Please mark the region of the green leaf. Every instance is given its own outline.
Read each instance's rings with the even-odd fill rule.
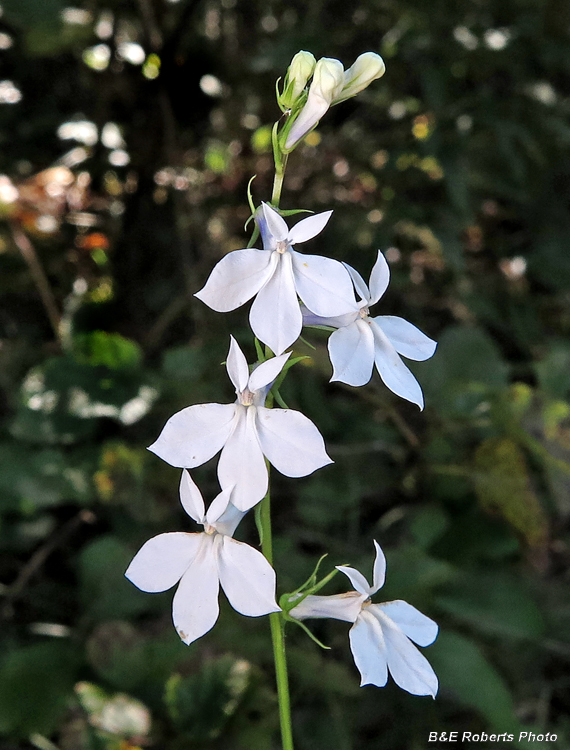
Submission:
[[[199,672],[183,677],[177,673],[167,681],[165,697],[168,712],[175,726],[191,741],[202,742],[215,739],[220,736],[231,717],[238,712],[252,682],[253,676],[252,665],[247,661],[227,655],[206,661]]]
[[[460,621],[470,625],[482,633],[516,639],[537,639],[543,634],[544,626],[540,610],[521,580],[499,569],[496,573],[464,572],[445,589],[435,600],[438,606]]]
[[[75,336],[73,342],[73,352],[77,361],[95,366],[104,366],[112,370],[119,370],[139,367],[142,360],[142,350],[137,343],[124,337],[119,334],[102,331],[95,331]]]
[[[477,449],[475,454],[473,478],[477,495],[483,508],[491,512],[499,513],[509,524],[521,534],[530,546],[543,546],[546,542],[548,531],[548,520],[532,486],[524,455],[516,443],[509,438],[487,438]]]
[[[478,647],[472,640],[453,632],[440,632],[436,642],[424,652],[438,676],[442,693],[451,693],[460,704],[476,710],[493,727],[502,732],[506,731],[516,733],[518,722],[515,715],[512,696],[506,684]]]
[[[101,537],[82,550],[79,561],[80,587],[81,598],[86,611],[93,619],[115,619],[135,615],[154,608],[158,603],[158,597],[141,592],[123,576],[133,557],[133,551],[113,536],[109,535]]]
[[[38,644],[15,650],[8,654],[0,666],[0,733],[24,738],[35,732],[48,735],[55,730],[66,708],[67,701],[71,697],[77,660],[74,650],[68,643],[51,642]]]

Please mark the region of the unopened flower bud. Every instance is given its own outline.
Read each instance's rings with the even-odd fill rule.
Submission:
[[[286,109],[292,108],[305,88],[314,71],[316,63],[315,57],[309,52],[301,50],[294,56],[286,74],[283,93],[279,98],[279,103]]]
[[[373,81],[381,77],[385,71],[385,65],[383,59],[377,54],[370,51],[359,56],[355,62],[344,74],[344,83],[339,95],[334,98],[332,104],[336,104],[354,96],[367,87]]]
[[[339,96],[344,85],[344,70],[342,64],[337,60],[329,58],[321,58],[314,67],[313,78],[309,90],[307,101],[289,132],[284,149],[289,150],[315,127],[319,121],[329,108],[335,97]]]

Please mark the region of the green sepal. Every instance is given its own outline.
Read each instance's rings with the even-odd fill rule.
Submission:
[[[307,325],[306,328],[310,328],[318,330],[322,330],[328,332],[333,332],[338,329],[333,327],[324,325]]]
[[[259,363],[263,363],[266,360],[262,346],[257,337],[254,337],[254,343],[257,355],[258,361]]]
[[[253,199],[251,188],[252,183],[257,176],[258,175],[253,175],[250,179],[247,186],[247,195],[248,201],[252,215],[248,221],[255,216],[256,208]]]
[[[317,350],[316,347],[303,337],[299,335],[299,339],[307,346],[311,349],[315,351]]]
[[[327,650],[331,650],[331,647],[327,646],[320,641],[308,628],[304,623],[300,621],[287,616],[283,618],[289,622],[293,622],[304,630],[307,635],[321,648]]]
[[[261,515],[261,503],[258,503],[255,508],[254,515],[256,525],[259,536],[259,546],[263,546],[263,527]]]
[[[274,397],[277,402],[282,408],[287,409],[289,408],[280,394],[278,390],[277,390],[275,391],[274,392]]]

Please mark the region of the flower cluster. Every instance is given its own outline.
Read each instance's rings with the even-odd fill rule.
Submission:
[[[263,248],[249,247],[231,252],[217,263],[197,297],[215,311],[229,312],[253,299],[248,318],[257,343],[258,360],[252,367],[232,335],[226,362],[227,373],[236,391],[235,403],[193,404],[173,415],[149,449],[172,466],[182,469],[180,500],[185,511],[204,531],[163,533],[144,543],[125,575],[144,592],[164,591],[178,584],[173,603],[173,622],[182,640],[189,644],[210,630],[218,618],[218,597],[220,585],[235,611],[253,617],[277,613],[275,572],[266,556],[232,537],[244,515],[264,500],[269,489],[269,464],[287,477],[303,477],[330,463],[320,431],[306,416],[285,406],[275,389],[295,360],[289,350],[306,326],[328,327],[332,332],[328,344],[334,380],[361,387],[371,379],[374,365],[388,389],[423,408],[422,389],[399,355],[421,361],[433,355],[436,343],[404,319],[388,315],[371,317],[368,309],[379,301],[389,285],[390,273],[385,257],[379,251],[368,286],[356,270],[332,258],[302,253],[296,248],[321,233],[331,218],[332,210],[307,217],[290,227],[276,207],[264,202],[252,210]],[[377,543],[372,588],[358,571],[342,565],[337,568],[349,578],[355,590],[341,595],[319,597],[316,593],[329,577],[281,600],[284,620],[300,621],[313,617],[329,617],[352,622],[350,645],[364,684],[385,685],[389,672],[399,686],[416,695],[436,695],[437,681],[432,668],[411,642],[424,646],[436,639],[437,625],[402,600],[374,605],[369,599],[384,584],[385,558]],[[301,52],[292,60],[278,100],[290,119],[275,140],[276,165],[320,119],[329,106],[355,95],[385,71],[379,55],[365,53],[345,72],[339,61],[323,58],[317,63],[310,53]],[[219,454],[217,473],[221,491],[206,510],[203,499],[189,472]],[[274,395],[285,408],[272,408]],[[265,356],[259,341],[266,345]]]

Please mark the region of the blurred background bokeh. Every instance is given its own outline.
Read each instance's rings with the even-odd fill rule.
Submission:
[[[350,262],[367,278],[380,247],[391,263],[392,285],[374,313],[404,316],[440,343],[433,360],[412,365],[427,395],[424,413],[393,395],[376,379],[360,390],[331,384],[325,333],[308,331],[296,350],[312,357],[290,371],[282,396],[320,426],[335,464],[299,481],[274,475],[274,520],[279,593],[298,587],[326,551],[324,570],[348,562],[369,575],[375,537],[388,553],[388,579],[380,600],[404,598],[440,623],[441,637],[425,653],[441,679],[437,701],[409,696],[393,686],[362,688],[348,648],[347,623],[314,621],[314,631],[333,651],[322,651],[295,625],[287,629],[297,750],[422,750],[430,732],[555,732],[557,749],[570,748],[570,212],[570,5],[564,0],[109,0],[0,0],[0,582],[0,747],[4,750],[180,750],[188,748],[254,750],[278,748],[278,720],[267,619],[242,618],[224,602],[216,629],[188,648],[179,641],[170,621],[171,594],[143,595],[122,574],[142,541],[165,530],[194,529],[177,502],[178,473],[146,450],[170,415],[191,403],[234,400],[223,363],[232,331],[253,360],[246,308],[219,316],[193,297],[220,256],[246,244],[247,182],[252,174],[255,202],[271,197],[270,127],[279,114],[273,88],[298,49],[340,59],[347,68],[364,50],[384,55],[387,74],[358,97],[334,108],[290,159],[281,207],[335,210],[327,229],[305,249]],[[218,492],[214,461],[193,473],[208,501]],[[257,544],[254,518],[246,518],[236,537]],[[325,593],[345,590],[339,575]]]

